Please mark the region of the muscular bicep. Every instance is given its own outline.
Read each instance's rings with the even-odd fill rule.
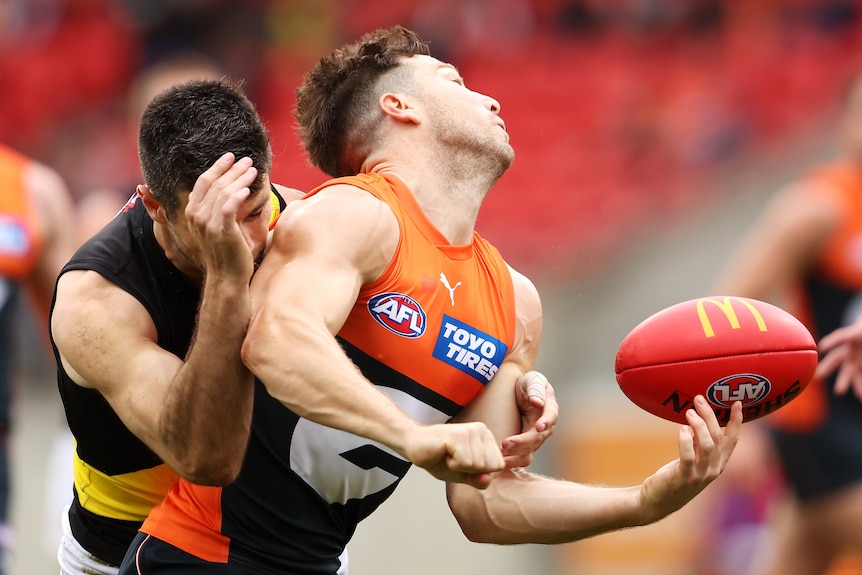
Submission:
[[[57,298],[51,320],[52,335],[64,369],[77,385],[99,391],[130,430],[157,453],[162,449],[159,431],[159,418],[171,381],[182,366],[182,359],[158,346],[155,326],[146,310],[136,299],[95,272],[89,271],[71,271],[63,275],[58,283]]]
[[[340,330],[352,309],[361,286],[378,277],[388,265],[399,239],[397,220],[387,205],[365,192],[349,186],[334,186],[316,196],[292,202],[277,224],[269,252],[254,277],[251,288],[252,318],[243,348],[243,358],[246,364],[274,395],[294,408],[301,408],[289,397],[295,394],[292,382],[299,379],[311,355],[327,366],[346,376],[347,369],[353,369],[332,336]]]
[[[367,193],[348,186],[334,186],[317,196],[292,202],[278,221],[270,250],[253,278],[251,292],[253,321],[265,321],[280,314],[302,315],[324,320],[331,333],[335,334],[343,324],[362,285],[375,279],[385,268],[393,254],[399,237],[396,220],[389,207]]]

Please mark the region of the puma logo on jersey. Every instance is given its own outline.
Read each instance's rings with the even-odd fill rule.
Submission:
[[[442,271],[440,275],[440,280],[444,287],[448,290],[451,303],[454,308],[455,303],[454,300],[454,293],[455,289],[461,285],[460,281],[455,284],[454,287],[450,285],[448,279]]]
[[[408,338],[416,338],[424,335],[426,324],[426,314],[420,304],[407,295],[394,292],[388,292],[371,297],[367,305],[368,309],[374,319],[381,325],[390,331],[400,336]]]
[[[454,367],[480,381],[483,385],[490,381],[497,371],[502,363],[507,351],[507,346],[499,340],[469,325],[451,317],[444,315],[442,324],[433,353],[434,357]]]

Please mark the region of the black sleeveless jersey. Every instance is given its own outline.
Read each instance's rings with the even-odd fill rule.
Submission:
[[[52,338],[58,369],[58,386],[69,427],[76,441],[74,498],[70,514],[72,532],[82,547],[102,559],[118,566],[125,552],[150,508],[161,499],[177,477],[148,447],[131,433],[98,391],[81,387],[72,381],[64,370]],[[134,195],[111,222],[82,246],[62,270],[60,275],[72,270],[93,270],[136,298],[148,311],[156,327],[160,346],[181,358],[185,357],[193,335],[200,296],[199,288],[187,279],[168,259],[154,237],[153,222],[138,196]]]

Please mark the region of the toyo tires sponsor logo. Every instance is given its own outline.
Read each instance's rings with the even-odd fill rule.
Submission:
[[[496,373],[502,363],[507,351],[507,346],[501,341],[478,329],[445,314],[442,323],[433,354],[435,358],[473,377],[484,385],[488,383]]]
[[[418,338],[424,334],[426,327],[426,314],[419,303],[407,295],[395,292],[388,292],[371,297],[367,305],[368,309],[373,318],[381,325],[393,333],[406,338]]]
[[[744,407],[758,403],[768,396],[772,387],[770,381],[766,378],[756,374],[744,373],[725,377],[711,384],[707,390],[707,398],[713,405],[726,408],[730,408],[735,401],[741,401]]]

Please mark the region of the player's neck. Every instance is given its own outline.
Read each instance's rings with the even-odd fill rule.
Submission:
[[[457,179],[452,179],[448,170],[438,170],[432,163],[421,169],[417,166],[398,162],[380,162],[369,171],[395,177],[404,183],[429,221],[455,246],[471,242],[474,227],[484,195],[475,184]]]

